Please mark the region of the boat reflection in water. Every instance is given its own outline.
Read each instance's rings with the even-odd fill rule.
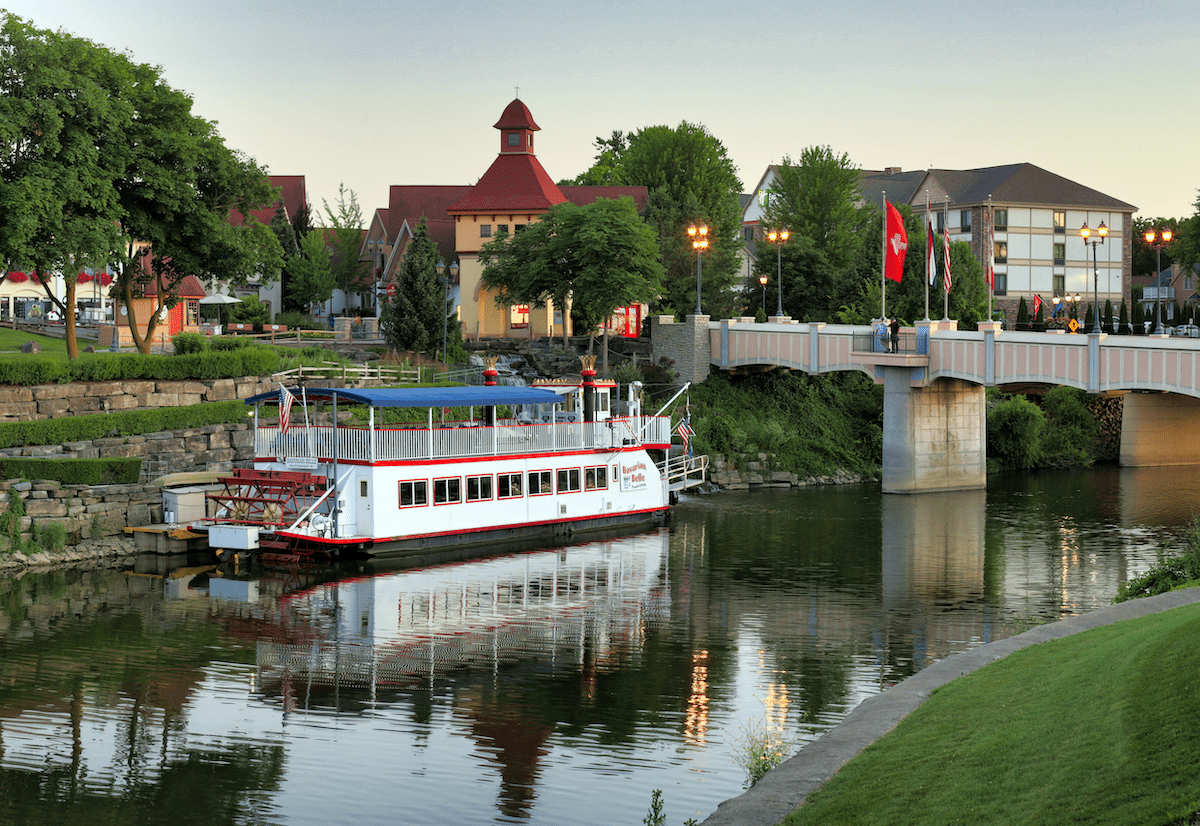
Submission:
[[[311,688],[333,686],[409,686],[458,669],[498,669],[502,664],[532,659],[578,665],[585,656],[594,664],[640,647],[647,623],[669,615],[668,532],[661,529],[645,534],[543,551],[531,551],[470,562],[379,573],[315,585],[282,596],[278,633],[259,631],[256,656],[259,691],[297,701]]]

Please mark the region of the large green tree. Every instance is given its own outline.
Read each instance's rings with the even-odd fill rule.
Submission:
[[[872,222],[878,218],[878,212],[861,203],[858,169],[846,154],[836,155],[829,146],[811,146],[803,150],[797,162],[786,156],[778,166],[776,179],[770,189],[762,220],[763,230],[788,228],[789,240],[780,247],[759,242],[755,259],[756,274],[767,276],[773,293],[782,274],[784,312],[804,320],[830,319],[840,307],[853,301],[860,289],[859,264]]]
[[[225,146],[213,124],[191,114],[191,98],[162,82],[159,70],[66,33],[37,30],[17,17],[0,11],[0,240],[0,254],[6,265],[18,265],[44,273],[61,272],[65,283],[65,300],[46,290],[67,321],[68,354],[77,355],[74,333],[75,278],[81,266],[100,266],[115,261],[123,265],[113,291],[127,305],[130,329],[140,349],[147,350],[164,309],[178,303],[178,283],[189,273],[241,284],[254,275],[270,281],[281,267],[280,245],[268,228],[249,218],[237,228],[228,221],[232,208],[246,215],[274,198],[264,171],[247,158]],[[152,281],[156,283],[157,300],[143,338],[131,302]],[[150,249],[147,255],[137,254],[132,241]]]
[[[656,233],[665,274],[656,308],[683,314],[692,312],[696,302],[697,253],[686,230],[691,223],[705,223],[709,228],[709,247],[702,254],[702,309],[710,315],[720,318],[731,314],[736,302],[735,288],[741,271],[741,182],[723,144],[702,125],[683,122],[677,127],[651,126],[626,136],[615,131],[610,139],[597,138],[598,153],[595,165],[574,180],[579,183],[647,186],[650,198],[643,217]]]
[[[370,275],[371,263],[360,258],[363,241],[363,215],[355,192],[340,184],[338,197],[333,207],[324,199],[323,204],[329,228],[328,241],[332,249],[332,263],[336,286],[344,292],[347,310],[351,293],[361,294],[370,292],[373,285]]]
[[[422,218],[405,253],[397,274],[394,293],[384,305],[381,322],[384,337],[394,349],[418,352],[434,352],[457,339],[459,320],[450,316],[445,289],[438,272],[439,252],[436,244],[430,237],[426,221]]]
[[[659,293],[663,270],[654,233],[639,217],[632,198],[602,199],[580,206],[567,202],[554,206],[538,220],[510,238],[497,238],[485,245],[479,255],[484,267],[481,284],[496,292],[496,303],[502,307],[517,303],[544,306],[551,301],[559,308],[570,306],[588,330],[608,319],[618,307],[650,300]],[[605,369],[607,373],[607,350],[605,346]]]
[[[298,256],[288,261],[285,281],[288,297],[292,305],[308,311],[319,311],[319,305],[330,299],[336,285],[324,231],[319,228],[307,232],[301,239]]]

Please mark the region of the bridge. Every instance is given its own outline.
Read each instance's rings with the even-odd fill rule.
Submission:
[[[1005,331],[995,322],[981,322],[979,332],[958,331],[956,321],[926,321],[902,331],[897,352],[890,352],[890,342],[869,326],[795,322],[785,318],[758,325],[751,319],[710,320],[705,316],[689,316],[680,324],[665,316],[652,319],[655,360],[663,356],[673,359],[684,380],[702,381],[711,369],[735,371],[773,366],[816,374],[852,370],[862,371],[884,387],[882,482],[884,492],[909,493],[986,487],[986,430],[985,387],[997,387],[1011,392],[1065,384],[1095,394],[1124,396],[1120,461],[1123,466],[1200,465],[1200,440],[1186,437],[1200,429],[1200,340],[1180,338]]]

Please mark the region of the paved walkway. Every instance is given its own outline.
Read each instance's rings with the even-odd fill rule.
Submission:
[[[895,686],[862,702],[843,721],[768,774],[744,794],[724,802],[700,826],[776,826],[812,792],[818,789],[847,762],[892,729],[906,716],[930,697],[933,691],[958,677],[975,671],[1020,649],[1046,641],[1065,637],[1119,621],[1148,615],[1200,601],[1200,587],[1147,598],[1136,599],[1037,627],[1010,638],[986,644],[942,659]]]

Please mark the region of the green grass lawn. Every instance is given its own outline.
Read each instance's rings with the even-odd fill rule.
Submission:
[[[851,761],[783,824],[871,824],[1089,824],[1182,824],[1200,809],[1200,605],[1191,605],[1026,648],[942,688],[894,730]]]
[[[66,344],[64,339],[39,335],[33,335],[26,331],[14,330],[10,328],[0,327],[0,355],[15,354],[20,354],[20,347],[29,341],[36,341],[41,348],[41,355],[66,355]],[[94,341],[80,339],[80,349],[90,344],[94,344]]]

